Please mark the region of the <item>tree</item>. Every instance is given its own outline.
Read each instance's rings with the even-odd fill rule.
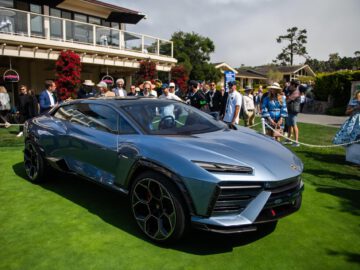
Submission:
[[[268,82],[270,84],[274,83],[275,82],[280,82],[283,78],[283,74],[279,71],[271,69],[270,69],[267,74]]]
[[[221,72],[215,68],[209,67],[210,54],[215,51],[215,47],[213,41],[208,38],[195,33],[185,33],[181,31],[173,33],[171,40],[174,42],[174,56],[178,61],[178,63],[184,66],[189,75],[189,79],[202,80],[217,80],[221,77]]]
[[[293,65],[294,57],[296,55],[300,56],[307,57],[307,51],[305,45],[307,42],[307,30],[305,29],[300,30],[296,27],[292,27],[292,28],[287,29],[287,33],[288,34],[279,36],[276,40],[279,43],[285,41],[289,42],[289,45],[284,48],[283,48],[282,52],[278,55],[275,61],[276,63],[280,60],[280,64],[285,65],[289,65],[287,64]]]
[[[333,53],[329,54],[329,59],[325,61],[321,61],[316,59],[312,59],[308,58],[305,63],[309,65],[316,73],[321,72],[332,72],[342,70],[356,70],[360,69],[360,52],[355,52],[355,57],[340,57],[338,53]]]
[[[355,67],[356,69],[360,69],[360,51],[355,51],[354,53],[356,61],[355,59]]]

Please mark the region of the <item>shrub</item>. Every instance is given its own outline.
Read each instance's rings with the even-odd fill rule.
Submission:
[[[344,116],[345,114],[346,106],[344,107],[345,106],[341,107],[330,108],[326,110],[326,114],[336,116]]]
[[[171,77],[173,81],[177,84],[181,91],[186,92],[187,90],[187,82],[189,78],[188,73],[183,65],[178,65],[171,68]]]
[[[68,50],[66,51],[62,51],[59,56],[56,62],[56,79],[57,91],[59,96],[61,100],[65,100],[69,98],[76,98],[77,87],[80,83],[81,64],[79,55],[72,51]]]
[[[323,101],[328,101],[329,95],[334,99],[333,107],[336,108],[345,107],[348,103],[350,99],[351,91],[351,82],[354,81],[360,80],[360,71],[337,71],[339,72],[327,73],[323,73],[317,74],[315,81],[314,93],[317,99]]]
[[[135,81],[137,85],[138,85],[144,82],[145,81],[152,81],[156,79],[158,75],[156,67],[156,64],[150,60],[144,60],[140,61],[140,66],[138,71],[135,76]]]

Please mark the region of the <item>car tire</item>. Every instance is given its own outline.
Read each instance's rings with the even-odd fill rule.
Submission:
[[[27,176],[30,181],[34,183],[41,183],[45,181],[47,176],[46,162],[45,161],[38,147],[33,141],[29,140],[25,142],[24,159],[24,165],[26,173]]]
[[[175,185],[166,177],[158,172],[148,171],[138,175],[132,185],[130,196],[130,201],[133,215],[142,232],[146,235],[153,241],[159,243],[169,243],[182,237],[188,228],[188,212],[179,192]]]

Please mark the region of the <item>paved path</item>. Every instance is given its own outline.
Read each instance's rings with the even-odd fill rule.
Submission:
[[[348,117],[346,116],[333,116],[316,114],[300,113],[298,115],[298,122],[307,123],[319,124],[321,125],[339,127],[343,124]]]

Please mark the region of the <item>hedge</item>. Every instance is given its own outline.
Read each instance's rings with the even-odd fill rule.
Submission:
[[[345,108],[348,103],[350,99],[351,91],[351,81],[360,81],[360,70],[355,71],[340,71],[329,73],[320,73],[316,75],[315,82],[314,93],[317,100],[324,101],[328,101],[328,97],[331,96],[334,101],[333,108],[338,108],[342,107]]]

